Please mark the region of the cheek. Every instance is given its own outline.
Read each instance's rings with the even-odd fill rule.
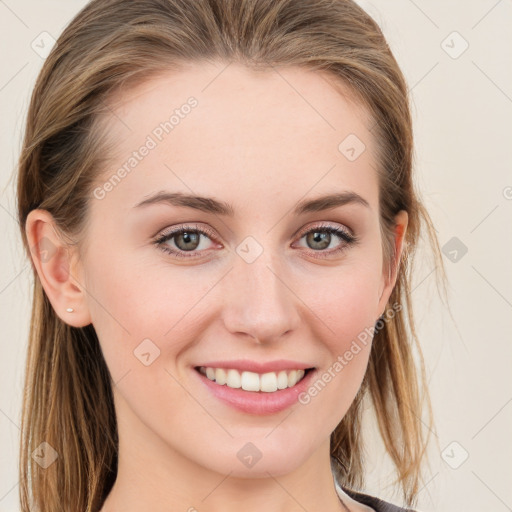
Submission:
[[[305,301],[317,315],[329,334],[329,344],[333,349],[340,350],[361,332],[375,324],[379,314],[378,309],[381,283],[381,269],[376,262],[361,260],[353,264],[342,265],[335,271],[329,268],[329,273],[317,280],[317,286],[312,286],[311,282],[307,283],[302,292]]]
[[[381,273],[379,265],[370,261],[366,265],[362,260],[356,265],[341,267],[336,278],[325,279],[317,282],[324,284],[313,292],[311,285],[308,292],[304,288],[304,294],[308,293],[306,301],[311,305],[311,309],[321,321],[315,320],[319,327],[314,336],[322,342],[322,348],[327,350],[328,357],[324,359],[324,365],[314,385],[304,402],[312,401],[317,394],[323,394],[322,402],[329,402],[339,421],[348,409],[358,390],[366,371],[373,337],[375,324],[379,314],[378,309]],[[321,408],[317,412],[321,417]]]
[[[91,312],[92,321],[100,342],[104,356],[114,380],[132,369],[136,369],[149,360],[154,361],[155,366],[162,365],[165,359],[168,363],[177,357],[182,349],[189,344],[192,333],[190,327],[196,324],[198,314],[201,310],[200,301],[218,281],[218,276],[189,267],[170,268],[163,260],[142,261],[136,258],[117,257],[114,251],[106,249],[89,253],[87,264],[86,287],[88,294],[88,306]]]

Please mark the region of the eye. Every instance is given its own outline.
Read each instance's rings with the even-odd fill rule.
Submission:
[[[161,250],[174,256],[180,258],[197,257],[197,252],[202,252],[206,249],[201,239],[203,237],[211,241],[214,236],[212,231],[204,227],[184,225],[176,229],[165,231],[158,236],[154,242]],[[172,245],[168,243],[172,241]]]
[[[158,235],[154,242],[161,250],[178,258],[184,258],[199,257],[198,253],[203,252],[208,250],[208,240],[211,244],[215,239],[215,235],[210,229],[196,225],[185,225],[174,229],[167,230]],[[299,235],[299,240],[306,239],[307,246],[311,248],[311,253],[321,253],[313,257],[325,258],[339,253],[345,250],[350,246],[358,243],[359,238],[340,227],[322,224],[301,232]],[[341,242],[331,250],[327,250],[336,239]],[[207,240],[206,244],[201,240],[203,237]]]
[[[320,253],[322,254],[314,257],[328,257],[341,252],[358,243],[359,238],[340,227],[323,224],[302,232],[299,236],[301,241],[304,237],[308,248],[311,248],[313,252]],[[336,244],[336,239],[341,240],[332,250],[324,250],[331,246],[333,242]]]

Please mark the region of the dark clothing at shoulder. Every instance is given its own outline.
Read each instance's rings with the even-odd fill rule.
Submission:
[[[358,502],[362,504],[366,505],[372,508],[377,512],[414,512],[412,509],[404,508],[391,504],[380,499],[372,496],[347,489],[344,487],[342,487],[343,491],[353,499]]]

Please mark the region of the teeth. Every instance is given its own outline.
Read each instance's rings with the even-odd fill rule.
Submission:
[[[219,369],[215,369],[215,380],[219,385],[223,385],[226,384],[227,380],[226,381],[227,376],[226,372],[224,369],[218,368]]]
[[[241,380],[242,388],[246,391],[260,391],[260,378],[258,374],[251,372],[244,371],[241,375]]]
[[[277,388],[280,389],[286,389],[288,386],[288,379],[287,375],[285,371],[280,371],[277,375]]]
[[[273,392],[277,390],[277,376],[275,372],[264,373],[259,379],[260,381],[260,389],[269,392]]]
[[[241,388],[246,391],[252,391],[273,392],[295,386],[304,377],[305,371],[301,370],[281,371],[277,373],[273,372],[262,374],[246,371],[240,372],[235,369],[228,369],[204,367],[200,367],[199,371],[209,379],[220,385],[224,385],[236,389]]]
[[[226,383],[228,387],[234,388],[236,389],[242,387],[242,384],[241,377],[238,371],[231,369],[229,369],[227,373],[227,378]]]

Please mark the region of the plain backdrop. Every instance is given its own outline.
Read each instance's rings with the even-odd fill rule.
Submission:
[[[425,356],[436,421],[430,453],[430,462],[418,508],[423,511],[505,512],[512,509],[510,462],[512,458],[512,397],[511,374],[512,350],[512,30],[512,3],[508,0],[447,1],[443,0],[359,0],[361,4],[381,26],[409,84],[415,127],[416,149],[416,181],[436,227],[449,280],[449,311],[437,295],[433,261],[426,258],[418,265],[412,294],[417,314],[418,330]],[[0,512],[18,511],[18,449],[22,388],[29,320],[32,281],[30,265],[23,253],[16,218],[15,173],[30,93],[45,56],[33,49],[41,38],[57,38],[74,15],[87,3],[75,0],[0,0],[0,32],[1,50],[0,83],[1,180],[0,219],[2,238],[0,257],[0,320],[2,328],[0,367]],[[369,424],[367,492],[395,501],[399,498],[392,493],[390,467],[373,429]]]

